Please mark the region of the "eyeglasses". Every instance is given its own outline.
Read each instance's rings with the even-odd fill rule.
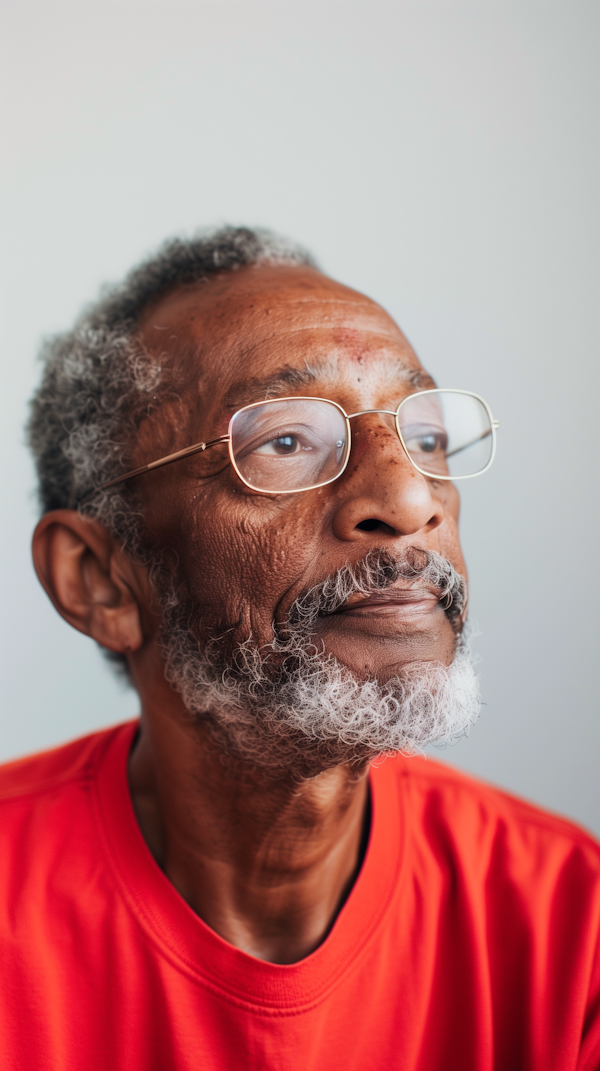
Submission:
[[[135,469],[101,485],[98,489],[104,490],[131,478],[204,451],[219,444],[228,444],[229,459],[240,480],[253,491],[268,494],[292,494],[324,486],[341,477],[348,463],[351,447],[350,421],[368,414],[394,416],[396,430],[406,455],[420,473],[436,480],[456,480],[480,475],[490,467],[495,455],[497,422],[493,418],[487,403],[476,394],[460,390],[431,389],[407,396],[394,411],[375,409],[349,414],[335,401],[312,397],[288,397],[258,402],[239,409],[231,417],[227,435],[196,444]]]

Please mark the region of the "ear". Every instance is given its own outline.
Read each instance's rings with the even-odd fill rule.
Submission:
[[[91,637],[103,646],[115,652],[128,653],[139,649],[143,642],[142,614],[145,588],[150,589],[143,568],[134,564],[107,529],[98,521],[82,517],[74,510],[56,510],[48,513],[39,521],[34,534],[32,550],[35,569],[41,583],[55,607],[64,619],[75,628]]]

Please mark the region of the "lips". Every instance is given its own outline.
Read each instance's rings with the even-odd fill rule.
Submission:
[[[340,634],[360,633],[363,637],[397,639],[411,633],[423,635],[428,629],[436,634],[443,617],[456,635],[461,625],[461,616],[466,606],[466,583],[450,562],[434,552],[412,547],[401,559],[384,548],[370,551],[361,561],[343,566],[320,583],[302,593],[292,604],[281,626],[282,631],[297,630],[306,636],[317,633]]]
[[[395,587],[386,591],[378,592],[368,595],[357,593],[349,597],[346,603],[332,614],[326,616],[345,615],[343,616],[388,615],[414,612],[421,613],[430,612],[438,607],[441,597],[439,592],[433,589],[412,587],[406,588],[399,588]]]

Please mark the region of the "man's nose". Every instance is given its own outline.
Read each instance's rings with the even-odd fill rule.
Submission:
[[[396,431],[387,425],[386,418],[375,414],[361,416],[352,421],[352,449],[347,469],[339,483],[339,504],[334,517],[333,525],[335,537],[348,541],[372,542],[374,532],[380,545],[382,537],[395,538],[429,532],[440,525],[444,517],[444,510],[440,499],[433,494],[430,482],[416,469],[408,458]]]

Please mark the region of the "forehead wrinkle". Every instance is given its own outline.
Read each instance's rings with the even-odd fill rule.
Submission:
[[[381,386],[394,388],[395,383],[416,391],[433,386],[433,382],[420,367],[410,345],[393,319],[377,304],[360,294],[318,296],[317,295],[280,292],[273,293],[274,301],[252,312],[241,304],[239,323],[236,316],[228,322],[207,323],[209,337],[195,325],[180,323],[176,336],[183,330],[184,337],[175,337],[167,352],[173,381],[180,379],[180,389],[184,391],[195,382],[203,393],[199,380],[208,388],[214,371],[211,351],[219,353],[222,370],[219,376],[225,389],[218,409],[231,411],[244,405],[286,393],[295,393],[322,380],[330,384],[348,376],[364,378],[363,382],[378,380]],[[337,359],[327,356],[328,347],[321,338],[315,358],[306,353],[306,359],[289,352],[288,345],[292,337],[299,339],[334,328],[342,332],[339,338],[335,334],[331,342],[335,350],[342,349]],[[285,362],[264,377],[244,374],[244,369],[252,366],[266,344],[271,349],[274,341],[281,342]],[[361,350],[364,341],[364,356],[369,358],[359,372],[350,360],[345,368],[342,361],[346,332],[353,347]],[[243,372],[227,387],[227,365],[232,372]],[[318,313],[313,321],[309,310],[312,305]],[[246,338],[239,344],[244,321]],[[251,324],[250,339],[247,333],[248,319]],[[161,357],[166,357],[163,341]],[[297,317],[293,312],[292,305],[297,307]],[[318,349],[326,351],[319,358]],[[400,347],[406,354],[397,352]]]
[[[313,334],[330,329],[331,324],[311,324],[297,325],[287,321],[285,332],[270,322],[268,323],[269,330],[256,331],[252,340],[245,339],[241,346],[234,337],[226,339],[221,343],[223,352],[229,351],[231,358],[237,361],[251,362],[257,354],[260,358],[264,346],[276,340],[285,352],[293,335]],[[414,357],[410,346],[398,327],[392,322],[390,331],[372,329],[365,333],[364,344],[365,355],[369,352],[370,344],[378,341],[382,350],[392,339],[394,345],[401,344],[407,348],[408,353]],[[343,325],[342,329],[355,337],[360,331],[352,325]],[[326,358],[317,359],[312,363],[317,369],[317,374],[322,374],[321,370]],[[327,347],[331,350],[340,347],[340,340],[334,336],[332,343]],[[236,381],[235,386],[243,387],[249,380],[245,379]],[[325,374],[331,374],[333,362],[325,370]],[[282,367],[286,372],[292,367],[289,363]],[[264,380],[255,379],[259,386]],[[267,376],[263,382],[267,382],[272,376]],[[199,348],[200,360],[204,355]],[[310,362],[304,361],[307,368]],[[323,342],[318,347],[323,349]],[[405,366],[410,367],[407,360]]]
[[[368,310],[369,313],[377,315],[383,313],[393,323],[392,319],[386,311],[372,299],[365,295],[334,282],[332,288],[323,288],[319,294],[298,288],[290,288],[283,279],[284,286],[273,285],[266,289],[260,288],[261,296],[272,297],[272,303],[268,302],[266,306],[271,310],[279,306],[295,305],[302,306],[308,305],[352,307],[354,309]],[[252,297],[252,292],[244,292],[242,300],[242,308],[247,308],[246,301]],[[334,290],[344,290],[352,296],[333,296]],[[225,305],[230,302],[230,292],[223,295],[221,299]]]
[[[301,323],[291,318],[288,311],[281,308],[279,302],[269,310],[268,320],[257,317],[247,317],[252,320],[252,328],[258,336],[257,343],[277,337],[281,337],[282,333],[281,326],[277,323],[278,317],[285,318],[285,337],[332,328],[344,329],[356,333],[363,331],[368,338],[392,339],[406,344],[406,340],[398,326],[390,319],[389,326],[375,325],[378,319],[375,315],[355,316],[350,320],[342,317],[322,316],[317,320]],[[319,302],[321,312],[323,312],[323,303]],[[270,313],[275,313],[274,319]]]
[[[225,353],[229,351],[230,360],[242,357],[245,361],[252,360],[256,350],[277,340],[284,346],[294,336],[337,328],[355,335],[365,332],[365,346],[378,340],[408,345],[398,326],[387,312],[369,298],[351,290],[349,296],[305,294],[274,288],[273,294],[263,293],[263,297],[274,299],[256,307],[246,302],[255,295],[228,293],[211,300],[207,308],[193,306],[189,311],[194,313],[190,321],[177,307],[168,323],[147,323],[140,333],[142,340],[158,359],[184,363],[192,352],[203,365],[209,350],[214,346]],[[153,338],[147,334],[149,327],[159,332],[162,338]],[[313,321],[306,306],[313,306],[318,315]],[[239,348],[239,333],[246,336],[242,353]],[[167,347],[163,332],[172,331]],[[297,306],[297,316],[290,306]],[[255,337],[249,340],[248,333]],[[213,336],[209,342],[207,334]]]

